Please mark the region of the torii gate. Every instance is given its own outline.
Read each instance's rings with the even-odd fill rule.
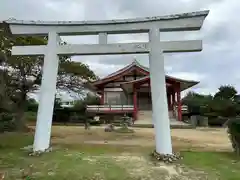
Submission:
[[[152,115],[155,131],[156,151],[160,154],[172,154],[172,148],[169,117],[168,112],[166,91],[163,53],[202,51],[202,40],[174,41],[166,41],[160,42],[160,32],[185,31],[200,30],[205,19],[210,11],[201,11],[196,12],[157,17],[152,17],[133,19],[95,21],[54,21],[52,22],[36,21],[9,20],[5,22],[9,24],[12,34],[17,35],[48,36],[48,44],[40,46],[14,46],[12,49],[12,55],[44,55],[44,62],[43,73],[40,92],[40,101],[38,109],[37,121],[33,149],[35,151],[44,151],[49,148],[51,132],[53,108],[56,89],[56,83],[59,60],[59,56],[64,55],[93,55],[124,54],[149,53],[150,77],[153,113]],[[149,33],[149,42],[127,43],[120,43],[108,44],[107,39],[108,34],[126,34],[129,33]],[[79,44],[75,44],[59,45],[59,35],[98,35],[99,39],[99,44],[89,44],[85,45]]]

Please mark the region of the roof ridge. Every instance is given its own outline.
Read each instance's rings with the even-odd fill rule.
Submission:
[[[102,80],[103,79],[109,78],[126,70],[129,68],[130,68],[135,65],[136,66],[137,66],[143,69],[148,72],[150,72],[150,71],[149,67],[147,67],[143,65],[135,58],[134,58],[132,62],[133,63],[131,63],[124,67],[104,77],[100,79]],[[186,80],[179,78],[177,78],[173,76],[165,74],[166,77],[173,78],[181,81],[194,82],[198,82],[200,81],[192,80]]]
[[[109,77],[113,76],[111,75],[117,74],[117,73],[122,71],[122,70],[126,69],[133,64],[130,64],[126,66],[122,68],[121,68],[114,72],[109,74],[106,76],[101,79],[103,79]]]
[[[149,68],[143,65],[139,62],[136,60],[137,65],[143,69],[147,71],[149,71]]]
[[[102,79],[110,77],[113,75],[118,74],[118,72],[120,72],[124,70],[129,68],[130,67],[134,66],[135,65],[144,69],[144,70],[148,69],[146,70],[149,71],[148,68],[142,65],[138,62],[136,58],[134,58],[132,62],[124,67],[120,69],[119,69],[116,71],[107,75],[108,76],[103,77]]]
[[[109,74],[106,76],[96,81],[95,80],[95,84],[97,82],[99,82],[112,77],[122,73],[122,72],[126,71],[131,68],[135,66],[139,67],[140,68],[149,73],[149,68],[146,67],[142,65],[138,62],[136,58],[134,58],[132,62],[133,63],[131,63],[124,67],[110,74]]]

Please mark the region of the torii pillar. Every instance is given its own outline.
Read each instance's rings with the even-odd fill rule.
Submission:
[[[156,147],[156,151],[161,153],[162,154],[172,154],[172,147],[170,129],[170,123],[168,111],[168,106],[166,88],[165,78],[164,61],[163,53],[161,49],[160,38],[160,32],[158,28],[153,27],[149,32],[149,40],[151,45],[150,50],[149,56],[150,76],[151,87],[152,99],[153,122],[156,136],[155,135]]]
[[[49,148],[51,132],[54,103],[56,90],[57,75],[58,73],[59,58],[57,54],[57,43],[58,45],[60,39],[57,33],[53,31],[48,33],[48,42],[47,46],[48,48],[45,54],[44,59],[43,71],[40,92],[40,102],[38,107],[37,118],[36,130],[35,133],[34,144],[33,146],[35,151],[39,151],[37,150],[43,151]]]

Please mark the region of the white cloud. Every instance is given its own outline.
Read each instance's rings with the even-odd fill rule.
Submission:
[[[161,40],[172,40],[203,39],[203,51],[198,53],[181,54],[173,55],[165,55],[165,68],[168,73],[181,78],[200,79],[201,83],[193,89],[197,91],[208,92],[213,92],[222,84],[234,84],[238,90],[240,90],[239,77],[238,73],[240,65],[239,59],[240,39],[240,35],[239,31],[240,25],[239,17],[240,13],[240,0],[167,0],[169,2],[157,0],[106,0],[98,1],[84,0],[80,1],[74,0],[44,0],[40,1],[24,0],[2,0],[0,8],[0,16],[2,20],[12,17],[19,19],[42,20],[91,20],[110,19],[129,18],[149,16],[157,16],[166,14],[187,12],[206,9],[210,9],[209,17],[207,17],[202,30],[198,32],[162,33]],[[108,74],[130,63],[134,56],[138,59],[141,64],[148,66],[148,59],[147,55],[123,55],[125,56],[104,56],[74,57],[74,60],[80,61],[88,64],[98,75],[103,76]],[[132,42],[147,41],[147,35],[128,35],[116,36],[118,35],[109,37],[109,42]],[[71,43],[97,43],[97,36],[86,37],[62,37]]]
[[[181,79],[189,80],[200,81],[204,79],[205,77],[205,75],[197,74],[199,73],[189,72],[172,72],[174,73],[170,73],[169,75],[180,78]]]
[[[96,62],[89,62],[88,64],[91,69],[100,77],[103,77],[120,69],[124,67],[123,65],[106,64],[103,64]]]

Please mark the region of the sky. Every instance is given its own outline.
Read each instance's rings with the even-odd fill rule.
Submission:
[[[197,92],[206,94],[215,93],[220,85],[234,85],[239,92],[240,90],[240,57],[239,53],[240,49],[240,22],[237,17],[240,17],[240,0],[170,0],[166,1],[160,0],[69,0],[43,0],[39,1],[27,0],[1,0],[0,7],[0,20],[5,20],[11,18],[22,20],[64,20],[68,21],[72,20],[76,21],[87,20],[99,20],[143,17],[152,16],[157,16],[196,11],[203,10],[211,10],[204,23],[203,28],[199,31],[195,32],[161,33],[161,40],[188,40],[199,39],[203,40],[203,52],[172,54],[164,55],[165,63],[165,70],[167,74],[180,78],[200,81],[199,84],[191,89]],[[75,56],[72,60],[86,63],[98,76],[102,77],[119,69],[130,63],[135,58],[143,65],[148,66],[148,55],[117,55],[113,56]],[[135,34],[133,35],[109,35],[109,42],[127,42],[148,41],[148,34]],[[63,37],[61,38],[69,43],[80,44],[93,44],[97,43],[97,36],[87,36],[81,37]]]

